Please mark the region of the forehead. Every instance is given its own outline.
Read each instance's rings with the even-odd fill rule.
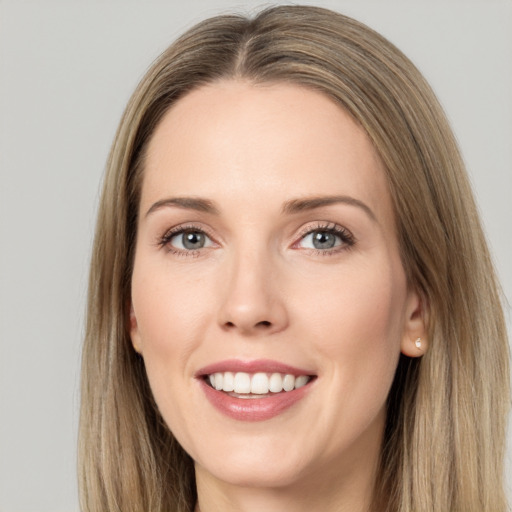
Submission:
[[[364,130],[339,106],[324,94],[300,86],[288,84],[257,85],[236,81],[225,81],[198,88],[181,99],[167,112],[158,126],[148,146],[143,183],[141,208],[161,198],[162,194],[203,196],[221,201],[238,197],[244,202],[264,198],[267,204],[306,195],[348,194],[370,203],[377,213],[390,214],[391,206],[383,165]]]

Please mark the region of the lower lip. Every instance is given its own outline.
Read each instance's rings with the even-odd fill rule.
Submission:
[[[233,419],[241,421],[262,421],[270,419],[280,414],[298,402],[308,393],[310,386],[309,384],[288,392],[282,392],[259,398],[238,398],[231,396],[224,392],[216,390],[210,386],[202,379],[200,383],[207,398],[216,409],[225,415]]]

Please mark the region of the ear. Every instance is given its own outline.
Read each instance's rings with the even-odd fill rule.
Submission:
[[[410,290],[408,295],[404,320],[405,322],[401,345],[401,352],[405,355],[411,357],[419,357],[425,354],[428,348],[428,338],[427,334],[428,316],[428,304],[425,298],[421,296],[417,291]]]
[[[133,306],[133,304],[130,304],[129,320],[130,324],[130,336],[133,348],[137,353],[142,354],[140,333],[138,327],[138,325]]]

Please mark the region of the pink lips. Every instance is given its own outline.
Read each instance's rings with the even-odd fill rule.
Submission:
[[[234,373],[239,372],[256,373],[258,372],[291,374],[296,376],[301,375],[310,375],[313,373],[307,370],[294,367],[272,360],[265,360],[245,361],[234,359],[214,363],[203,368],[196,372],[196,377],[200,377],[218,372],[225,372],[229,371]]]
[[[270,360],[245,361],[237,360],[227,360],[212,364],[200,369],[196,374],[202,389],[210,403],[222,414],[239,421],[262,421],[270,419],[280,414],[304,398],[311,388],[311,382],[304,386],[290,391],[266,395],[261,398],[240,398],[212,388],[206,381],[204,376],[219,372],[237,372],[256,373],[260,372],[290,374],[295,376],[306,375],[312,375],[311,371],[294,367]]]

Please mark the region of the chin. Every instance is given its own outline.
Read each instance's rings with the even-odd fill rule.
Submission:
[[[281,488],[290,486],[299,481],[302,476],[301,468],[289,458],[284,464],[280,464],[274,459],[263,462],[259,460],[254,462],[249,459],[244,459],[232,460],[223,460],[221,464],[213,464],[201,469],[209,473],[217,480],[224,482],[229,485],[244,488]],[[196,471],[199,469],[196,464]]]

